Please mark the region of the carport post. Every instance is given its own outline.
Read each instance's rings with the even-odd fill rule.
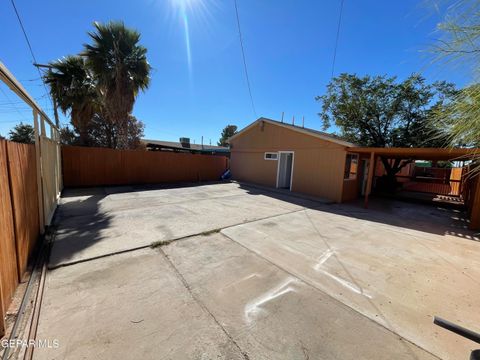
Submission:
[[[367,188],[365,194],[365,200],[364,207],[368,209],[368,205],[369,195],[371,191],[372,184],[373,178],[373,174],[375,173],[376,167],[375,156],[375,152],[372,151],[370,155],[369,167],[368,171]]]

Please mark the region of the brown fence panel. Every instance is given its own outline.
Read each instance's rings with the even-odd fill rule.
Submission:
[[[18,273],[21,276],[25,271],[27,267],[28,261],[36,244],[40,230],[38,204],[38,196],[35,149],[35,145],[30,145],[11,142],[7,142],[10,182],[15,224]]]
[[[0,314],[0,337],[4,333],[4,317],[18,283],[17,263],[16,259],[15,238],[13,216],[11,201],[9,181],[8,170],[8,158],[6,141],[0,139],[0,222],[1,226],[0,231]]]
[[[111,149],[64,146],[62,150],[63,182],[65,187],[116,185],[141,184],[210,181],[218,180],[227,167],[227,157],[185,153],[124,150],[115,150]]]

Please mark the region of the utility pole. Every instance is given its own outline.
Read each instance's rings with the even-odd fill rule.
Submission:
[[[282,124],[284,120],[284,112],[282,112],[281,120]]]

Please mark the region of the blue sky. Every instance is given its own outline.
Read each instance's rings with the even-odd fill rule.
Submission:
[[[251,106],[243,68],[233,0],[127,0],[39,1],[15,0],[38,62],[44,63],[81,50],[94,21],[123,20],[126,25],[137,29],[142,35],[142,44],[148,48],[148,58],[153,68],[150,88],[138,97],[133,114],[146,123],[145,138],[175,140],[182,136],[189,137],[198,144],[203,134],[205,143],[216,142],[223,127],[229,123],[244,127],[256,118]],[[321,106],[313,98],[323,93],[330,78],[340,0],[237,0],[253,96],[258,115],[278,119],[283,111],[289,122],[294,115],[298,122],[305,115],[305,126],[319,129],[321,125],[318,115]],[[401,79],[414,72],[421,72],[430,81],[445,79],[463,86],[467,80],[464,74],[432,63],[427,51],[439,34],[435,33],[435,26],[444,16],[424,1],[345,0],[336,64],[335,73],[379,74],[398,75]],[[1,47],[0,59],[51,115],[51,108],[22,34],[10,1],[0,0]],[[30,111],[3,86],[0,92],[0,134],[5,135],[18,120],[30,121]],[[184,22],[178,1],[188,1],[187,10],[191,62],[188,61]]]

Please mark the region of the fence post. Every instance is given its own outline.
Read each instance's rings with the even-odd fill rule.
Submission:
[[[40,233],[43,234],[45,229],[44,214],[43,196],[42,175],[41,151],[38,118],[38,112],[34,108],[33,113],[34,125],[35,147],[36,158],[37,172],[37,186],[39,213],[39,217]]]
[[[0,278],[0,338],[4,336],[5,334],[6,327],[5,322],[5,315],[3,310],[5,307],[4,302],[4,298],[3,300],[4,295],[2,287],[2,282]]]
[[[473,190],[471,202],[471,209],[470,228],[473,230],[480,230],[480,174],[477,174],[473,179]]]

